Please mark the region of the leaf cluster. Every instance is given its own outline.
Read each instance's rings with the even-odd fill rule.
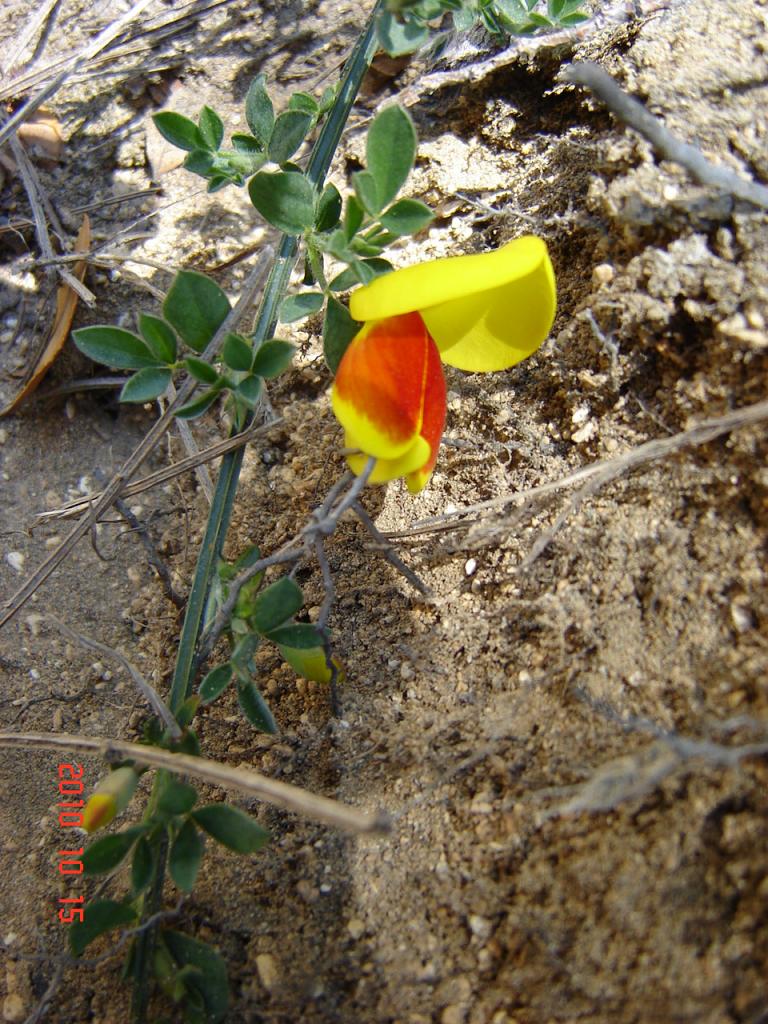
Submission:
[[[173,145],[188,152],[183,167],[208,180],[208,192],[214,192],[230,184],[241,186],[267,162],[283,165],[289,161],[334,102],[335,90],[328,87],[319,100],[305,92],[297,92],[291,96],[286,110],[276,116],[266,87],[264,74],[260,74],[252,82],[245,99],[245,114],[250,133],[232,133],[230,148],[222,148],[225,132],[222,118],[211,108],[205,105],[200,112],[197,122],[176,112],[164,111],[154,115],[153,120],[159,132]]]
[[[513,36],[522,36],[574,26],[587,19],[589,15],[581,9],[582,0],[546,0],[546,13],[541,12],[542,0],[390,0],[377,21],[377,32],[380,45],[393,57],[413,52],[426,44],[433,33],[433,25],[439,25],[445,14],[451,17],[454,30],[465,33],[480,23],[490,33],[502,42]]]
[[[76,345],[86,356],[112,367],[137,371],[125,382],[120,397],[125,402],[148,402],[165,393],[176,371],[184,370],[204,386],[204,390],[175,412],[178,417],[189,419],[202,415],[221,393],[228,392],[231,396],[237,420],[257,403],[262,392],[264,380],[278,375],[289,365],[295,349],[287,341],[269,339],[255,351],[247,338],[235,333],[228,334],[222,347],[220,359],[215,365],[200,357],[230,312],[230,303],[225,293],[213,280],[195,271],[181,271],[176,276],[163,304],[163,318],[143,312],[137,316],[138,333],[107,325],[85,327],[72,332]]]
[[[142,900],[154,877],[164,848],[168,848],[168,871],[179,891],[187,893],[193,889],[201,864],[207,836],[236,853],[245,854],[256,852],[269,841],[269,833],[241,810],[225,803],[213,803],[197,808],[198,795],[195,787],[167,772],[159,772],[158,784],[151,809],[142,822],[96,840],[85,851],[82,860],[85,876],[96,876],[112,873],[130,857],[130,894],[125,900],[98,899],[86,904],[81,921],[69,928],[69,944],[74,955],[79,956],[98,937],[112,930],[138,923],[141,915]],[[185,1021],[196,1024],[223,1020],[228,1004],[228,986],[224,962],[216,951],[204,943],[178,932],[165,930],[160,936],[153,965],[156,978],[161,988],[174,1002],[183,1004]],[[126,974],[131,973],[135,945],[128,958]]]
[[[231,648],[230,659],[211,670],[201,682],[197,697],[205,706],[212,703],[233,681],[236,685],[238,702],[244,715],[253,726],[268,733],[276,733],[277,727],[270,710],[254,681],[255,669],[254,657],[262,638],[270,641],[278,647],[284,659],[301,674],[307,675],[306,656],[307,652],[321,652],[325,662],[328,643],[326,635],[312,624],[294,621],[294,617],[304,605],[304,596],[301,589],[290,576],[284,576],[262,589],[264,573],[260,572],[240,588],[228,631]],[[211,624],[229,593],[229,584],[236,576],[257,563],[261,556],[256,546],[247,550],[234,564],[220,563],[218,574],[209,596],[205,619],[206,624]]]

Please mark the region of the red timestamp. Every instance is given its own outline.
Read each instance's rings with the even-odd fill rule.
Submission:
[[[82,828],[82,808],[85,802],[82,795],[84,789],[82,764],[63,763],[58,765],[59,821],[60,828]],[[83,873],[82,856],[85,848],[80,847],[73,849],[59,849],[58,872],[61,876],[77,876]],[[58,911],[58,917],[61,923],[70,924],[83,921],[85,896],[80,895],[69,897],[60,897],[58,903],[63,905]]]

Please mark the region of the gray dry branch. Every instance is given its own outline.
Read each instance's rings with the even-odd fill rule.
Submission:
[[[678,139],[636,99],[625,93],[605,70],[592,62],[580,62],[565,69],[561,77],[568,83],[586,86],[604,103],[617,118],[647,139],[662,158],[676,163],[686,169],[697,183],[707,186],[763,209],[768,209],[768,188],[740,176],[728,168],[711,163],[696,146]]]
[[[58,733],[4,733],[0,734],[0,747],[19,749],[38,748],[74,751],[101,756],[107,760],[133,760],[136,764],[165,769],[180,775],[187,775],[226,789],[233,789],[316,821],[356,834],[383,834],[390,830],[390,816],[383,810],[368,812],[356,809],[333,799],[313,794],[301,788],[269,778],[254,771],[231,767],[208,759],[170,752],[160,748],[117,740]]]

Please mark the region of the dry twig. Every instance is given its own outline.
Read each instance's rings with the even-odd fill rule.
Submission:
[[[390,816],[383,810],[368,812],[356,809],[333,799],[313,794],[301,788],[269,778],[254,771],[231,767],[205,758],[173,753],[157,747],[110,739],[55,733],[4,733],[0,734],[0,747],[17,749],[38,748],[73,751],[100,756],[108,760],[133,760],[135,764],[164,769],[182,775],[187,775],[226,789],[233,789],[308,818],[352,833],[363,834],[381,834],[390,831]]]
[[[616,117],[647,139],[662,158],[672,161],[685,168],[699,184],[706,185],[763,209],[768,209],[768,188],[743,178],[728,168],[711,163],[696,146],[682,141],[674,135],[638,101],[623,91],[609,74],[596,64],[589,62],[579,62],[566,69],[563,73],[564,81],[585,86],[604,102]]]

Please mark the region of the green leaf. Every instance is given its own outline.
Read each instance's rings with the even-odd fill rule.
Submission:
[[[195,787],[169,774],[165,777],[159,792],[157,802],[157,809],[161,814],[171,816],[186,814],[191,810],[197,800],[198,795]]]
[[[334,375],[347,348],[360,329],[362,324],[354,320],[345,306],[335,298],[329,298],[327,306],[323,329],[323,349],[325,361],[331,371]]]
[[[220,117],[213,109],[206,105],[201,109],[198,120],[200,133],[207,148],[211,150],[218,150],[224,137],[224,126]]]
[[[404,109],[395,104],[381,111],[373,121],[367,135],[366,149],[368,169],[375,179],[381,209],[389,205],[405,182],[414,164],[416,153],[417,137],[411,118]]]
[[[205,677],[201,683],[198,692],[202,702],[205,705],[209,704],[217,698],[229,684],[232,677],[232,666],[227,662],[212,669]]]
[[[265,85],[265,78],[264,74],[259,74],[250,85],[245,102],[245,116],[250,130],[263,151],[267,148],[275,121],[273,106]]]
[[[153,122],[162,136],[169,142],[176,147],[186,151],[203,150],[208,148],[197,125],[190,119],[175,112],[165,111],[153,115]]]
[[[312,227],[314,220],[314,191],[311,184],[304,174],[296,171],[281,171],[276,173],[258,172],[250,181],[248,187],[251,202],[262,216],[272,225],[289,235],[298,235]]]
[[[429,33],[426,27],[411,19],[401,22],[389,11],[383,11],[379,16],[376,27],[377,35],[382,48],[391,56],[395,57],[414,52],[428,39]]]
[[[172,844],[169,857],[169,872],[176,886],[184,892],[189,892],[193,889],[204,851],[204,842],[193,822],[188,818],[181,827]]]
[[[296,92],[289,98],[288,107],[289,110],[298,110],[311,115],[314,117],[319,113],[320,107],[316,99],[306,92]]]
[[[208,363],[203,360],[191,356],[184,359],[184,365],[191,375],[197,380],[205,384],[214,384],[218,382],[220,378],[218,371]]]
[[[165,392],[172,378],[172,370],[165,368],[149,367],[138,371],[127,380],[120,393],[120,401],[125,402],[141,403],[154,400]]]
[[[381,252],[384,243],[377,239],[371,242],[367,241],[359,236],[356,236],[351,243],[351,248],[353,253],[361,256],[370,257],[377,257]]]
[[[379,218],[381,225],[394,235],[407,235],[414,234],[428,225],[434,218],[434,213],[427,205],[417,199],[405,198],[397,201]]]
[[[115,368],[137,370],[147,367],[157,367],[160,363],[143,340],[133,333],[120,328],[104,325],[76,329],[72,333],[76,346],[84,354],[93,360]]]
[[[320,310],[324,302],[323,292],[304,292],[287,297],[280,306],[279,319],[282,323],[291,323],[302,319]]]
[[[75,956],[79,956],[89,944],[102,934],[115,928],[135,922],[137,918],[137,913],[131,906],[107,899],[95,901],[86,905],[84,909],[84,918],[82,922],[76,923],[70,927],[68,936],[71,950]]]
[[[242,133],[236,133],[231,136],[232,147],[238,152],[250,154],[263,154],[263,147],[259,142],[259,140],[250,135]]]
[[[230,312],[230,304],[226,295],[214,281],[197,271],[179,271],[176,276],[163,304],[164,316],[190,348],[197,352],[203,351]]]
[[[273,735],[277,734],[279,730],[270,710],[259,690],[252,681],[246,681],[238,680],[237,689],[238,702],[246,718],[251,725],[263,732]]]
[[[271,338],[260,346],[253,361],[253,372],[266,380],[270,380],[274,377],[278,377],[291,366],[291,361],[296,353],[296,347],[288,341],[283,341],[279,338]]]
[[[358,284],[366,284],[375,278],[393,270],[392,264],[384,259],[376,257],[357,261],[348,268],[335,277],[329,284],[330,289],[337,292],[348,290]]]
[[[199,417],[204,414],[207,410],[215,401],[220,393],[220,389],[216,388],[207,391],[178,409],[175,414],[179,419],[194,419]]]
[[[138,324],[140,333],[150,349],[153,355],[163,362],[170,363],[175,361],[177,353],[177,341],[175,333],[167,322],[159,317],[145,313],[140,313],[138,317]]]
[[[301,145],[312,125],[313,119],[311,115],[301,111],[288,109],[278,116],[274,124],[268,147],[268,158],[275,163],[281,164],[289,160]]]
[[[562,16],[559,20],[559,25],[566,27],[574,26],[583,22],[589,20],[589,15],[584,12],[579,11]]]
[[[351,240],[357,232],[361,225],[365,217],[363,206],[355,196],[348,196],[343,225],[344,234],[347,241]]]
[[[263,847],[270,840],[270,834],[241,810],[223,803],[216,803],[194,810],[191,816],[199,826],[217,841],[235,852],[243,854],[252,853]]]
[[[207,193],[213,193],[220,190],[234,181],[228,174],[217,174],[210,176],[207,189]]]
[[[131,873],[131,885],[133,894],[138,896],[151,882],[154,860],[152,849],[146,837],[142,835],[134,849]]]
[[[301,588],[288,576],[283,576],[263,590],[256,599],[253,612],[251,616],[253,627],[263,634],[269,633],[292,617],[304,605],[304,598]]]
[[[182,968],[189,966],[196,968],[195,972],[185,976],[185,988],[194,990],[200,997],[203,1003],[203,1017],[197,1019],[208,1024],[220,1024],[226,1018],[229,1002],[229,992],[226,965],[221,956],[210,946],[180,932],[167,929],[162,932],[162,939],[177,964]]]
[[[372,216],[377,214],[386,203],[379,200],[377,181],[371,171],[360,171],[353,175],[352,182],[357,199],[363,208]]]
[[[231,333],[225,339],[222,351],[222,358],[225,364],[232,370],[246,372],[250,370],[253,357],[252,349],[249,343],[239,335]]]
[[[112,835],[108,835],[91,843],[81,858],[85,875],[95,875],[107,873],[117,867],[125,857],[138,839],[149,827],[145,824],[140,824],[126,829],[121,832]]]
[[[213,167],[215,159],[215,155],[211,152],[207,150],[192,150],[185,159],[182,166],[189,171],[203,177],[208,177]]]
[[[325,642],[324,636],[314,625],[307,623],[295,623],[272,630],[268,635],[269,640],[280,646],[296,649],[310,649],[324,646]]]
[[[330,182],[324,189],[318,201],[315,218],[315,230],[319,232],[328,231],[336,227],[340,219],[342,207],[342,201],[339,190]]]
[[[237,386],[236,393],[246,404],[250,408],[255,408],[262,395],[263,389],[263,381],[260,375],[252,373],[239,382]]]

